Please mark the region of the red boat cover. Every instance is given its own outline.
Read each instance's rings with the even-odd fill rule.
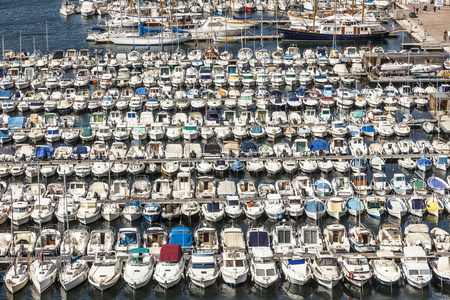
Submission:
[[[162,262],[175,262],[180,260],[183,254],[182,252],[181,245],[177,244],[165,244],[164,246],[163,244],[160,253],[159,261]]]

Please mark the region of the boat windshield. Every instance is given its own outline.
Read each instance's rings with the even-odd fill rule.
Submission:
[[[131,257],[128,263],[129,265],[134,266],[144,266],[149,264],[143,260],[145,260],[145,257],[143,256],[135,256]]]
[[[421,270],[415,269],[411,269],[410,271],[409,269],[409,274],[412,275],[430,275],[430,270],[428,269],[419,269]]]
[[[275,269],[256,269],[256,275],[259,276],[275,276],[276,274],[276,273]]]
[[[337,266],[336,260],[333,258],[322,258],[321,260],[320,258],[318,265],[321,266]]]
[[[242,260],[226,260],[226,267],[232,268],[235,267],[244,267],[244,261]]]
[[[349,258],[347,261],[349,265],[366,265],[368,264],[368,260],[365,258]]]
[[[116,263],[113,261],[100,261],[98,262],[94,262],[93,266],[94,265],[96,267],[108,267],[115,266]]]
[[[255,263],[263,264],[267,264],[272,263],[274,262],[274,258],[271,256],[269,257],[255,257],[254,260]]]

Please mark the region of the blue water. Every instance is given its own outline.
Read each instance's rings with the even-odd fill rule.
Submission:
[[[387,297],[395,299],[419,298],[448,299],[449,293],[441,290],[434,283],[422,292],[407,285],[392,290],[375,284],[373,287],[366,286],[362,291],[345,284],[339,285],[332,291],[325,290],[312,281],[305,287],[290,286],[285,280],[280,280],[278,284],[267,290],[258,288],[251,282],[236,288],[232,288],[220,282],[205,290],[198,289],[186,280],[176,287],[167,291],[163,290],[153,281],[147,286],[137,291],[132,290],[121,280],[112,288],[102,293],[94,288],[90,288],[87,282],[67,294],[57,283],[40,298],[30,285],[13,297],[0,285],[0,299],[89,299],[150,299],[154,298],[173,299],[199,298],[206,299],[344,299],[352,298],[369,299],[383,299]],[[33,1],[18,0],[14,1],[0,0],[1,16],[0,35],[5,36],[5,49],[19,50],[20,33],[22,37],[22,48],[32,52],[35,46],[43,52],[71,48],[79,49],[86,48],[91,49],[95,48],[108,49],[109,45],[96,45],[85,42],[87,31],[101,21],[99,17],[83,18],[77,15],[66,18],[59,16],[60,1],[47,0]],[[437,226],[449,231],[449,217],[446,213],[440,220],[426,219],[422,220],[429,225],[430,229]],[[384,216],[381,221],[366,217],[361,220],[376,233],[380,224],[387,221],[396,221]],[[378,44],[387,49],[400,50],[401,37],[396,39],[388,39]],[[143,229],[145,225],[143,220],[130,224],[120,219],[110,224],[103,223],[117,228],[131,225]],[[410,137],[414,140],[431,137],[418,131],[413,131]],[[389,179],[393,170],[399,172],[398,165],[386,164],[386,172]],[[258,224],[239,218],[238,223],[245,229],[249,226]],[[277,41],[264,41],[264,45],[270,50],[276,49]],[[255,178],[256,184],[263,180],[275,181],[288,175],[283,175],[271,178]],[[271,26],[264,26],[263,35],[275,34],[275,29]],[[417,118],[428,116],[426,111],[413,110],[413,115]],[[403,227],[409,222],[421,221],[409,216],[401,222]],[[246,43],[249,48],[256,48],[260,46],[260,40]],[[355,222],[355,218],[345,218],[340,221],[348,226]],[[324,226],[337,221],[326,217],[319,225]],[[130,47],[116,47],[112,44],[111,51],[130,50]],[[241,44],[228,44],[230,50],[237,52]],[[231,179],[237,181],[248,176],[230,174]],[[264,19],[275,19],[274,13],[264,13]],[[264,219],[260,221],[270,228],[275,223]],[[99,221],[89,226],[91,230],[103,224]],[[214,225],[220,230],[228,219]],[[9,230],[9,224],[0,225],[0,230]],[[87,118],[79,115],[78,121],[81,125]],[[295,223],[302,224],[309,221],[303,217]],[[194,42],[182,46],[186,49],[193,48]],[[256,13],[252,15],[254,20],[260,20],[260,15]],[[193,231],[197,223],[189,224],[184,221]],[[177,222],[163,224],[169,229]],[[328,174],[329,181],[338,174]],[[256,28],[253,34],[260,35],[260,29]],[[46,35],[46,24],[48,28],[48,50]],[[300,44],[301,49],[312,45]],[[404,42],[412,41],[405,35]],[[224,44],[218,44],[219,49],[223,50]],[[368,179],[371,180],[372,174],[368,170]],[[320,173],[315,173],[315,179],[320,178]],[[436,174],[444,178],[448,174]],[[199,47],[208,47],[205,42]],[[414,174],[406,174],[408,179]]]

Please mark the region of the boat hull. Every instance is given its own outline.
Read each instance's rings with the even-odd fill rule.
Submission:
[[[283,35],[282,40],[305,41],[333,41],[334,39],[338,41],[358,41],[373,40],[382,39],[390,33],[387,31],[374,34],[352,34],[348,35],[344,34],[329,34],[315,33],[303,31],[290,30],[286,29],[278,29],[278,32]]]

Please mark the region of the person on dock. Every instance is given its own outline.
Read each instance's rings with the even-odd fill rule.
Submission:
[[[433,7],[434,13],[436,13],[436,6]]]
[[[438,13],[440,13],[440,7],[438,7]]]
[[[446,29],[444,32],[444,41],[447,41],[448,35],[448,33]]]

